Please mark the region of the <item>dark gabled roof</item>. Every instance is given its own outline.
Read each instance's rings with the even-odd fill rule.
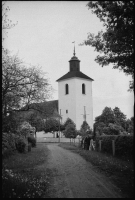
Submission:
[[[58,112],[58,100],[52,100],[50,101],[46,101],[38,104],[42,107],[46,109],[45,110],[47,113],[48,117],[60,118],[59,117],[61,118]]]
[[[28,106],[23,107],[20,111],[22,110],[24,114],[25,110],[27,113],[32,111],[34,112],[39,111],[39,113],[46,114],[46,116],[51,117],[57,117],[59,116],[58,111],[58,100],[52,100],[50,101],[46,101],[38,103],[33,103],[28,105],[30,106]],[[29,107],[29,109],[27,108]]]
[[[65,74],[65,75],[55,81],[61,81],[62,80],[71,78],[76,77],[86,79],[93,81],[95,81],[93,79],[84,74],[80,71],[71,71]]]

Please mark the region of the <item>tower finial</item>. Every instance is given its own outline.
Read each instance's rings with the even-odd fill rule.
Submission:
[[[73,55],[75,56],[75,41],[71,43],[74,43],[74,51]]]

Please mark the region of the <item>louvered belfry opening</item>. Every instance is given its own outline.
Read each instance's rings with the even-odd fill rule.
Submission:
[[[83,82],[82,87],[82,94],[85,94],[85,84]]]
[[[67,83],[65,86],[65,94],[69,94],[69,87]]]

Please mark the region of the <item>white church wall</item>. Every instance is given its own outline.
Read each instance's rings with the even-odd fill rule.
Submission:
[[[64,123],[68,117],[72,119],[75,123],[76,121],[76,102],[75,93],[76,89],[74,88],[76,88],[75,83],[75,79],[68,79],[60,81],[58,83],[58,97],[59,101],[58,105],[59,111],[59,113],[61,108],[62,122],[63,123]],[[69,94],[65,94],[65,84],[68,84],[69,86]],[[68,113],[66,113],[66,110],[68,110]]]
[[[75,80],[76,84],[76,128],[79,130],[84,120],[84,107],[85,105],[86,115],[86,120],[90,127],[93,129],[93,110],[92,93],[92,81],[85,79],[80,78],[76,78]],[[82,86],[83,82],[85,85],[85,94],[82,94]]]
[[[58,106],[59,110],[59,112],[61,108],[62,122],[65,122],[68,117],[72,119],[76,124],[77,131],[78,130],[79,130],[84,120],[83,116],[84,112],[84,107],[85,105],[86,113],[86,120],[90,127],[93,128],[93,114],[92,95],[92,81],[86,79],[78,78],[74,77],[76,78],[72,78],[64,80],[58,82],[58,96],[59,102]],[[69,86],[69,94],[66,95],[65,92],[65,84],[68,84]],[[84,82],[86,89],[86,94],[82,94],[82,85]],[[68,113],[66,113],[66,110],[68,110]]]

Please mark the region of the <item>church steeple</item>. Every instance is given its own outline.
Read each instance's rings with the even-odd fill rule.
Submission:
[[[74,51],[73,55],[75,56],[75,41],[74,44]]]
[[[69,61],[69,71],[80,71],[80,60],[74,55],[76,54],[75,51],[75,46],[74,44],[74,49],[73,56]],[[75,42],[74,41],[74,43],[75,43]]]

